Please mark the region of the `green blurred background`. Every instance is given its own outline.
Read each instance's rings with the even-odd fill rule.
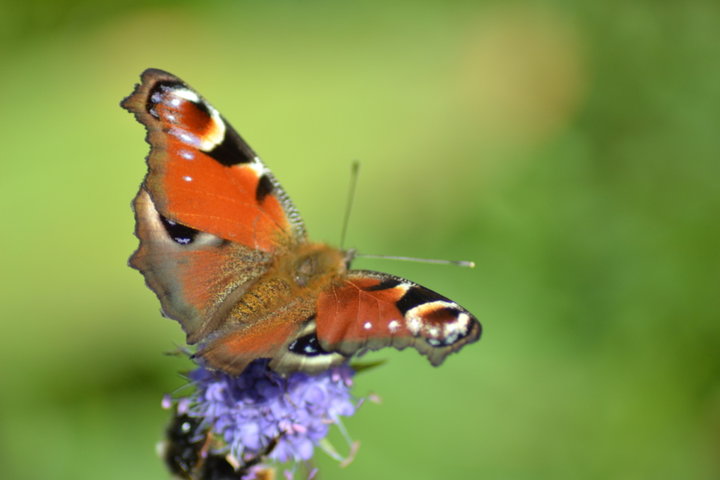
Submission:
[[[0,7],[2,173],[0,179],[3,339],[0,355],[0,477],[11,479],[155,479],[168,477],[154,450],[168,417],[159,407],[161,395],[184,384],[176,372],[189,366],[183,359],[161,355],[184,340],[177,323],[160,318],[158,302],[125,260],[136,246],[130,202],[145,172],[144,130],[119,105],[147,66],[166,69],[185,79],[218,107],[268,163],[301,210],[314,239],[338,242],[351,160],[363,162],[348,242],[364,252],[476,260],[477,269],[359,260],[355,265],[404,275],[452,297],[474,312],[485,325],[485,337],[435,370],[413,352],[382,351],[367,358],[389,360],[385,366],[357,377],[356,394],[379,393],[383,404],[367,404],[346,424],[353,438],[363,442],[356,461],[344,470],[319,451],[322,478],[655,479],[720,478],[720,263],[718,258],[720,199],[720,4],[715,1],[414,1],[170,1],[2,0]]]

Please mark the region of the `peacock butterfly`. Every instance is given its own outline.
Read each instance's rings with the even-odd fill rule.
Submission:
[[[130,259],[130,265],[141,272],[161,303],[164,315],[180,322],[189,343],[199,346],[195,355],[205,366],[239,375],[252,360],[270,358],[270,367],[280,373],[322,371],[356,354],[389,346],[399,349],[414,347],[437,367],[447,355],[480,338],[481,326],[477,319],[460,305],[433,291],[402,278],[372,271],[349,269],[353,253],[308,240],[302,220],[286,193],[253,150],[208,102],[176,76],[157,69],[147,69],[135,91],[120,104],[146,127],[150,152],[147,158],[148,172],[133,203],[139,246]]]

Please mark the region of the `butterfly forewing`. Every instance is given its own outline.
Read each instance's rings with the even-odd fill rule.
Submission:
[[[302,240],[305,234],[303,224],[292,203],[269,171],[256,154],[208,102],[178,78],[166,72],[150,69],[143,73],[142,82],[122,104],[148,129],[148,141],[151,147],[148,163],[149,169],[144,184],[159,212],[167,218],[179,224],[255,249],[271,252]]]
[[[440,365],[447,355],[478,339],[481,333],[480,324],[472,314],[456,303],[433,291],[402,278],[378,272],[358,270],[349,272],[345,278],[319,294],[317,308],[317,335],[324,348],[349,356],[367,350],[375,350],[390,346],[400,349],[412,346],[428,358],[433,365]]]

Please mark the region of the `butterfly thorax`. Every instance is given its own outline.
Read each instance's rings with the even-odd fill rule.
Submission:
[[[292,319],[293,323],[305,321],[307,317],[303,317],[303,311],[311,315],[314,308],[314,300],[319,292],[340,279],[346,273],[345,256],[342,251],[321,243],[303,243],[287,253],[276,256],[270,268],[251,286],[246,291],[229,313],[228,324],[253,324],[272,316],[281,315],[287,319]]]

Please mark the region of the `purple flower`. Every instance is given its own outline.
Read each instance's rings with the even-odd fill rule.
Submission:
[[[259,360],[250,364],[240,376],[234,376],[200,367],[188,375],[196,391],[187,399],[181,399],[178,403],[188,402],[187,414],[200,420],[202,429],[209,429],[214,435],[223,439],[229,454],[243,463],[264,457],[281,462],[310,460],[316,446],[327,435],[330,425],[339,423],[340,417],[354,415],[357,406],[349,392],[354,372],[347,364],[335,367],[316,375],[296,373],[283,377],[269,369],[265,360]]]

